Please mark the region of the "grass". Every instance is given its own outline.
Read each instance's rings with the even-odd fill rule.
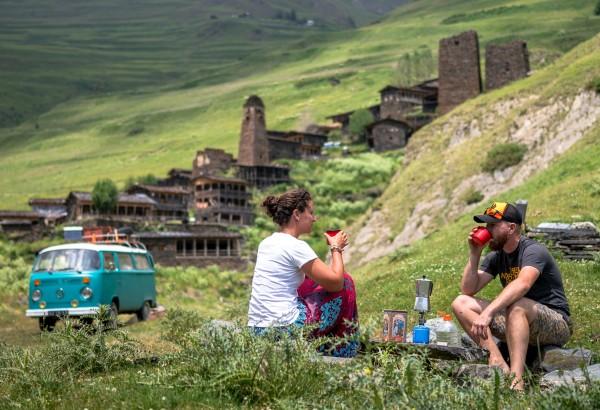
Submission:
[[[461,13],[474,13],[503,5],[497,2],[423,0],[409,3],[378,23],[341,32],[326,28],[314,34],[304,31],[298,38],[297,27],[290,27],[279,21],[238,19],[221,35],[212,26],[215,22],[200,20],[192,22],[175,7],[178,14],[169,24],[160,24],[158,2],[125,26],[118,20],[89,21],[78,26],[69,21],[60,26],[54,16],[45,20],[29,42],[44,41],[51,44],[25,44],[24,29],[14,19],[2,32],[7,55],[12,55],[11,64],[21,64],[32,69],[14,68],[10,75],[3,77],[6,84],[3,105],[9,107],[19,103],[27,105],[26,121],[15,127],[0,129],[0,198],[5,208],[24,208],[30,196],[66,196],[70,190],[89,190],[99,177],[108,177],[124,185],[127,178],[152,173],[160,177],[171,167],[188,167],[196,150],[211,146],[236,153],[241,107],[246,96],[258,93],[266,103],[269,129],[287,129],[301,127],[308,119],[317,123],[334,113],[368,106],[378,101],[377,90],[397,78],[396,66],[401,56],[426,46],[436,54],[438,39],[468,29],[479,30],[482,45],[511,37],[520,37],[528,41],[535,69],[548,64],[551,59],[598,32],[600,19],[592,16],[593,1],[545,1],[530,2],[507,17],[501,15],[450,25],[440,23],[447,17]],[[250,32],[260,25],[268,38],[248,44],[235,39]],[[336,86],[322,79],[340,75],[341,83]],[[83,84],[84,94],[72,90],[72,83]],[[35,16],[21,22],[22,26],[39,22]],[[26,91],[10,91],[21,84],[29,84]],[[44,100],[59,96],[61,105]],[[71,63],[74,55],[81,56],[78,64]],[[195,47],[201,40],[204,48]],[[203,33],[199,38],[189,35]]]
[[[474,408],[592,408],[600,399],[600,384],[588,382],[578,387],[543,391],[534,386],[527,394],[515,394],[504,386],[508,382],[497,376],[490,381],[464,378],[457,382],[451,376],[455,367],[428,360],[422,352],[410,351],[400,356],[367,345],[367,352],[353,362],[338,366],[325,363],[316,358],[315,349],[321,341],[307,341],[300,337],[256,338],[244,330],[216,326],[191,312],[176,310],[161,324],[160,335],[176,348],[168,354],[154,356],[140,343],[121,330],[110,333],[78,331],[69,326],[45,338],[44,346],[36,350],[5,346],[0,352],[0,391],[5,405],[12,407],[39,408],[55,407],[68,408],[96,408],[101,397],[103,407],[123,407],[133,404],[145,408],[207,407],[212,408],[252,407],[287,408]]]
[[[0,394],[8,406],[36,407],[95,408],[102,396],[102,407],[122,407],[132,403],[142,407],[198,407],[357,408],[370,407],[415,408],[591,408],[600,398],[600,384],[585,382],[579,386],[548,391],[539,390],[536,374],[529,376],[530,391],[524,395],[513,394],[505,385],[510,382],[499,377],[486,380],[453,377],[457,363],[440,363],[415,350],[398,355],[369,344],[370,336],[380,334],[383,308],[410,308],[414,300],[414,279],[425,274],[434,281],[432,310],[448,310],[450,302],[458,293],[458,283],[466,252],[466,244],[458,239],[474,224],[468,214],[418,242],[353,272],[357,286],[362,335],[367,351],[353,362],[342,366],[333,366],[316,359],[315,352],[320,341],[308,341],[301,338],[257,339],[242,329],[215,327],[208,318],[229,319],[244,328],[251,273],[223,271],[215,267],[206,269],[159,267],[157,275],[158,300],[168,308],[168,317],[160,321],[133,323],[111,334],[80,332],[69,325],[59,327],[55,334],[39,334],[33,321],[24,318],[18,295],[23,292],[32,250],[47,244],[42,243],[30,245],[2,243],[0,264],[12,264],[0,274],[3,301],[0,340],[5,343],[0,350]],[[335,159],[296,167],[293,177],[297,185],[309,185],[323,214],[324,227],[332,224],[333,200],[342,195],[358,195],[362,197],[393,171],[403,156],[393,152],[386,154],[360,154],[355,157]],[[600,265],[596,262],[577,263],[558,259],[575,322],[575,333],[569,346],[584,346],[592,349],[596,356],[600,350],[597,320]],[[534,205],[539,193],[555,187],[557,196],[564,195],[556,184],[558,178],[572,190],[572,180],[586,173],[599,153],[594,135],[583,140],[551,167],[509,194],[511,198],[526,195]],[[273,227],[265,221],[252,228],[256,236],[265,236]],[[322,241],[319,228],[315,226],[315,234],[307,238],[316,249]],[[483,297],[492,297],[500,289],[497,282],[483,292]],[[340,222],[354,219],[358,213],[341,213]],[[589,196],[598,195],[591,184]],[[8,272],[21,271],[13,278]]]

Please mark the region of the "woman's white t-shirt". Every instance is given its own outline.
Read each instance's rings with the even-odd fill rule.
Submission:
[[[289,325],[295,321],[299,314],[297,306],[297,289],[304,280],[304,273],[299,269],[308,262],[317,258],[316,254],[309,245],[305,242],[285,233],[277,232],[266,238],[259,245],[252,285],[252,291],[249,305],[248,318],[249,316],[248,326],[264,327]]]

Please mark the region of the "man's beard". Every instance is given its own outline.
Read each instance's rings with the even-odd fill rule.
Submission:
[[[502,249],[506,243],[508,239],[508,235],[502,235],[502,236],[495,238],[492,239],[489,243],[489,248],[493,250],[493,251],[497,251]]]

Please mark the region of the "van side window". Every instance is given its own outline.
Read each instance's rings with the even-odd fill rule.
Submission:
[[[104,252],[103,255],[104,266],[104,270],[109,271],[114,271],[116,268],[113,255],[112,253],[108,253]]]
[[[150,267],[147,259],[145,255],[139,254],[135,254],[134,256],[137,269],[144,270],[150,269]]]
[[[121,253],[116,254],[118,255],[119,267],[121,271],[131,270],[135,269],[133,267],[133,263],[130,255],[129,254]]]

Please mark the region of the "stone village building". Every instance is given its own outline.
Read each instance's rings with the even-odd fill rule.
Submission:
[[[410,87],[397,87],[389,85],[380,90],[380,104],[368,107],[375,121],[367,126],[367,144],[375,151],[384,151],[404,147],[413,133],[433,120],[437,114],[444,114],[468,99],[475,97],[482,92],[482,86],[478,37],[476,31],[468,31],[452,37],[441,39],[439,43],[438,64],[438,78],[426,81]],[[529,60],[526,42],[518,40],[503,44],[489,44],[486,49],[486,89],[490,90],[501,87],[515,80],[526,77],[529,71]],[[351,116],[354,110],[325,117],[340,126],[343,131],[347,131]]]
[[[133,239],[141,241],[152,254],[155,261],[166,266],[193,266],[204,267],[215,264],[225,268],[234,269],[240,269],[244,267],[246,262],[242,257],[241,251],[243,242],[243,238],[240,233],[223,230],[223,226],[219,224],[212,224],[205,223],[190,225],[185,229],[175,226],[168,226],[168,231],[146,232],[138,232],[132,235]]]
[[[485,59],[486,61],[485,69],[486,85],[486,90],[490,90],[503,87],[513,81],[526,77],[530,71],[529,56],[526,42],[520,40],[516,40],[511,42],[502,44],[491,44],[486,47]]]
[[[289,182],[289,167],[273,164],[271,161],[284,158],[299,159],[320,156],[322,148],[328,137],[320,134],[296,131],[282,131],[266,130],[266,112],[264,103],[258,96],[252,95],[245,102],[243,108],[243,115],[237,163],[237,174],[238,178],[245,180],[252,186],[262,188],[272,185]]]

